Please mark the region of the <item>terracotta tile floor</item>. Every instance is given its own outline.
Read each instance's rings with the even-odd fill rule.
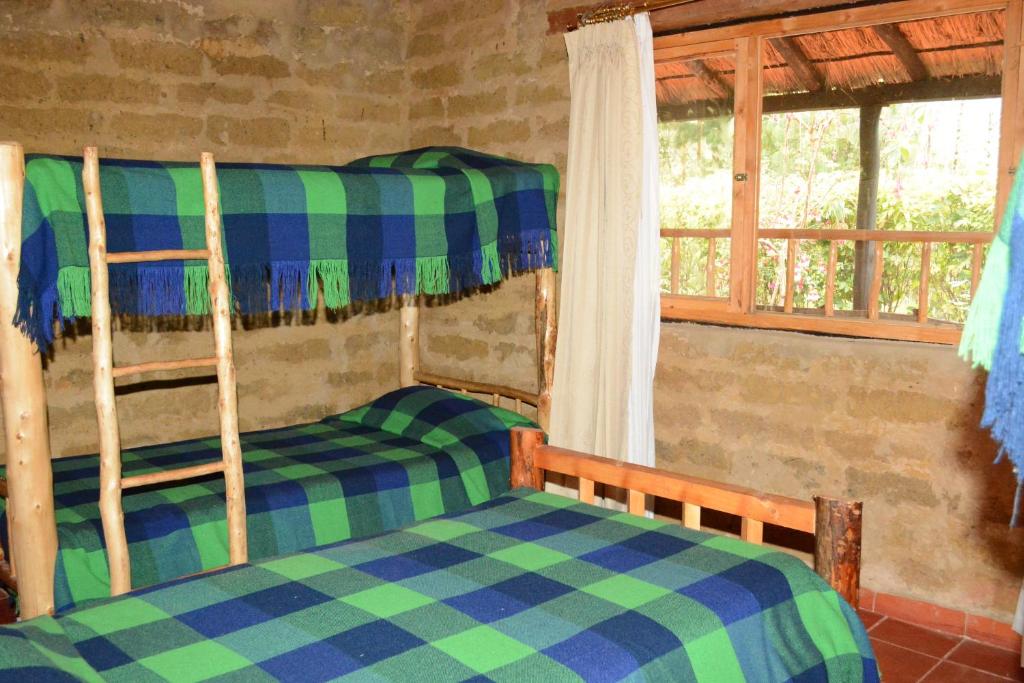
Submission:
[[[860,615],[867,629],[878,660],[884,683],[998,683],[1008,681],[1024,681],[1024,669],[1020,668],[1020,654],[964,638],[934,631],[867,611],[861,610]]]

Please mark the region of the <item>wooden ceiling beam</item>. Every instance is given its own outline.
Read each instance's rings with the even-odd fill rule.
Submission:
[[[742,21],[769,18],[810,11],[822,10],[840,6],[845,7],[869,4],[878,0],[698,0],[681,6],[652,10],[651,15],[652,28],[656,35],[716,26]],[[581,15],[599,8],[618,4],[610,0],[602,2],[581,3],[574,6],[548,12],[548,33],[559,33],[575,29]],[[637,0],[633,5],[642,10],[643,3]]]
[[[704,61],[699,59],[692,59],[683,63],[694,75],[714,91],[718,92],[726,99],[732,98],[734,93],[733,88],[717,73],[708,67]]]
[[[929,71],[916,50],[896,24],[882,24],[871,27],[877,36],[888,46],[907,72],[912,81],[922,81],[929,78]]]
[[[885,105],[909,102],[998,97],[1001,93],[1002,76],[977,75],[954,78],[937,78],[909,83],[875,85],[852,91],[826,90],[819,93],[802,93],[766,96],[763,100],[763,113],[778,113],[859,107],[869,105]],[[723,98],[677,105],[658,105],[659,119],[665,121],[693,120],[723,115],[732,112],[732,104]]]
[[[799,83],[809,92],[819,92],[825,87],[824,79],[818,70],[807,57],[794,38],[790,37],[773,38],[769,41],[772,45],[783,57]]]

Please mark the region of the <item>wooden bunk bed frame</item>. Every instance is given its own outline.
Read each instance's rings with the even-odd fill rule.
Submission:
[[[53,587],[57,541],[46,396],[41,355],[33,343],[13,324],[18,298],[17,282],[20,260],[24,181],[24,148],[17,142],[0,142],[0,323],[0,399],[3,405],[7,467],[6,479],[0,478],[0,497],[6,497],[11,556],[0,560],[0,584],[18,592],[22,619],[54,612]],[[489,395],[495,406],[504,398],[514,402],[517,412],[522,412],[524,404],[537,407],[537,421],[545,430],[548,426],[555,341],[557,331],[553,306],[554,272],[550,267],[536,271],[536,334],[538,353],[538,392],[435,374],[421,370],[419,358],[419,297],[403,297],[400,312],[400,386],[427,384],[468,393]],[[179,367],[172,362],[161,366],[165,369]]]

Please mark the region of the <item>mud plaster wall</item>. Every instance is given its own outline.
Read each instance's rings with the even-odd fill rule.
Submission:
[[[982,404],[983,377],[966,367],[949,347],[722,328],[693,324],[663,323],[655,392],[657,457],[661,467],[799,497],[821,493],[860,498],[865,503],[864,584],[873,589],[946,605],[1009,622],[1024,569],[1024,535],[1007,527],[1013,490],[1008,466],[991,467],[996,452],[988,436],[977,429]],[[545,36],[547,10],[575,3],[475,0],[469,2],[415,3],[408,64],[418,94],[409,105],[412,144],[444,141],[556,164],[564,173],[568,126],[568,71],[562,36]],[[532,283],[524,280],[424,316],[424,363],[448,372],[475,372],[495,364],[503,381],[533,380],[530,298]],[[487,342],[494,331],[508,336],[498,345]]]
[[[20,141],[28,152],[80,154],[83,144],[97,144],[102,155],[136,158],[197,159],[201,150],[213,151],[221,161],[342,163],[362,155],[406,148],[405,107],[408,78],[402,62],[409,24],[404,4],[394,8],[372,0],[332,3],[298,0],[272,1],[137,2],[133,0],[5,0],[0,5],[0,84],[0,138]],[[387,311],[330,323],[322,313],[315,320],[267,327],[234,334],[241,428],[255,429],[313,420],[360,404],[397,385],[397,312]],[[53,454],[59,456],[96,451],[97,439],[91,388],[91,340],[87,335],[58,340],[45,374],[49,399]],[[123,394],[117,399],[125,447],[217,433],[215,384],[203,383],[168,390]],[[115,333],[115,356],[119,362],[208,355],[213,348],[210,331],[165,333]]]
[[[0,137],[21,140],[29,150],[75,154],[86,141],[119,156],[192,158],[201,146],[228,160],[339,162],[364,154],[428,144],[461,144],[531,160],[554,162],[564,173],[568,122],[568,73],[562,37],[545,35],[547,10],[576,2],[497,0],[392,3],[362,2],[12,2],[0,2],[0,36],[8,49],[0,58],[5,97],[0,106]],[[995,448],[976,427],[981,406],[981,381],[949,348],[665,323],[656,386],[656,428],[660,466],[795,496],[824,492],[865,500],[864,584],[871,588],[934,602],[1009,621],[1024,564],[1021,533],[1006,529],[1011,492],[1007,468],[989,468]],[[396,314],[390,311],[330,322],[269,328],[235,335],[242,427],[252,429],[311,419],[349,407],[397,386]],[[532,309],[533,279],[525,276],[485,293],[422,312],[422,357],[427,369],[532,388],[535,382]],[[47,372],[55,455],[95,450],[95,421],[90,391],[89,341],[88,336],[59,343]],[[214,432],[213,389],[205,385],[119,398],[125,443],[133,446]],[[195,355],[211,348],[206,332],[169,335],[133,333],[118,337],[121,360]]]

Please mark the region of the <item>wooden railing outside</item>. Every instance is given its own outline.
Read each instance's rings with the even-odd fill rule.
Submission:
[[[663,293],[662,315],[666,318],[685,319],[783,329],[794,329],[860,336],[918,340],[952,344],[959,342],[961,326],[953,322],[930,320],[929,315],[930,272],[934,245],[971,245],[971,271],[970,294],[972,299],[979,284],[985,246],[995,238],[991,232],[896,231],[839,229],[827,230],[799,229],[758,229],[757,240],[784,240],[786,244],[784,297],[782,311],[738,310],[716,292],[717,273],[716,257],[719,240],[734,238],[729,229],[665,229],[660,232],[662,238],[669,240],[670,260],[668,291]],[[916,315],[882,318],[880,303],[884,273],[885,245],[893,243],[917,243],[921,244],[917,307]],[[860,317],[853,310],[850,315],[836,316],[835,299],[838,246],[842,242],[861,242],[874,244],[873,265],[866,309]],[[813,310],[794,310],[796,264],[804,241],[829,242],[823,306]],[[685,239],[702,239],[708,242],[704,294],[683,294],[681,290],[681,242]]]

